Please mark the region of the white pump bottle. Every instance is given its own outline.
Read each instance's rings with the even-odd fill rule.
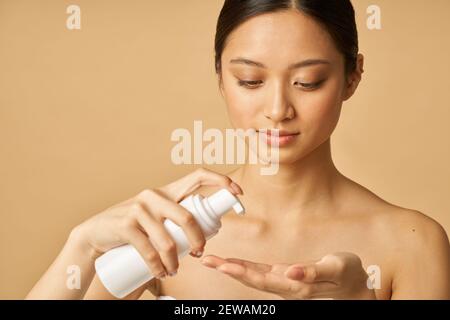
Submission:
[[[154,277],[151,273],[145,261],[134,247],[128,244],[110,250],[95,260],[95,269],[100,280],[108,291],[117,298],[123,298],[145,283],[149,281]],[[220,218],[232,208],[238,214],[244,214],[245,210],[238,198],[226,189],[222,189],[206,198],[198,194],[189,196],[180,202],[179,204],[191,212],[201,228],[207,240],[217,234],[221,226]],[[164,225],[166,229],[175,242],[177,247],[178,258],[180,259],[188,253],[190,248],[188,240],[180,227],[170,220],[166,218]]]

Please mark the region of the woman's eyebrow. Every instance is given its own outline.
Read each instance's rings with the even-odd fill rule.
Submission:
[[[321,59],[308,59],[289,65],[288,69],[290,70],[318,64],[329,64],[331,63],[327,60]],[[246,58],[241,57],[230,59],[230,63],[239,64],[243,64],[262,68],[266,68],[266,67],[263,63],[251,60]]]

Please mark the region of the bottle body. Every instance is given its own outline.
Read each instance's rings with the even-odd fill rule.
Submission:
[[[95,268],[100,280],[108,291],[117,298],[122,298],[135,290],[150,280],[154,277],[148,267],[145,261],[134,247],[128,244],[110,250],[95,260]],[[221,226],[220,220],[221,216],[232,208],[238,213],[243,213],[244,210],[238,199],[231,194],[228,190],[223,189],[210,197],[211,202],[199,195],[191,195],[179,203],[193,215],[202,230],[206,240],[208,240],[216,235]],[[182,228],[167,218],[164,222],[164,226],[176,244],[178,258],[180,259],[186,255],[190,250],[190,246],[187,238]]]

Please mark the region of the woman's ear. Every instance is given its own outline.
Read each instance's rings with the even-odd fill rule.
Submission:
[[[357,88],[361,80],[362,76],[364,72],[364,57],[362,54],[358,54],[357,59],[356,68],[348,77],[347,85],[345,89],[343,101],[347,100],[353,95]]]

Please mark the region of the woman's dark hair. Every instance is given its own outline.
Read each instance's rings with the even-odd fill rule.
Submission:
[[[221,74],[221,57],[229,34],[242,23],[248,19],[261,14],[275,12],[290,9],[296,9],[312,17],[324,27],[331,36],[334,41],[337,48],[343,55],[345,60],[345,70],[347,74],[355,70],[358,51],[358,37],[355,19],[355,14],[354,9],[350,0],[225,0],[224,4],[219,16],[216,29],[215,44],[215,66],[217,74]]]

